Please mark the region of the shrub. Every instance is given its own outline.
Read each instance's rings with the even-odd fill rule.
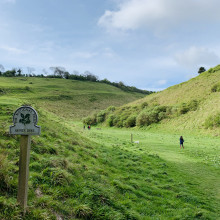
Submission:
[[[115,124],[113,122],[115,118],[113,114],[112,114],[108,116],[110,117],[107,118],[107,125],[111,127]]]
[[[149,116],[147,111],[143,111],[138,115],[136,123],[138,127],[139,126],[150,125],[151,124],[150,121]]]
[[[220,112],[215,115],[212,115],[208,117],[205,121],[204,126],[205,124],[205,128],[207,128],[220,127]]]
[[[220,83],[213,85],[211,89],[211,92],[220,92]]]
[[[106,112],[104,110],[100,112],[97,114],[97,123],[101,123],[105,121]]]
[[[114,106],[109,106],[107,109],[108,112],[111,112],[109,111],[114,112],[116,108],[115,106]]]
[[[192,100],[188,103],[182,103],[179,108],[179,113],[181,114],[185,114],[190,111],[195,111],[198,107],[199,102],[196,100]]]
[[[159,122],[160,121],[167,117],[167,109],[170,109],[166,106],[156,106],[151,108],[145,109],[141,112],[137,118],[136,122],[138,126],[150,125],[150,124]]]
[[[89,125],[96,125],[97,123],[96,114],[92,116],[89,116],[83,119],[83,123]]]
[[[192,111],[193,111],[197,110],[199,102],[196,100],[191,100],[188,104],[189,109]]]
[[[148,103],[147,102],[143,102],[141,105],[142,110],[143,109],[148,106]]]
[[[182,103],[179,109],[179,113],[181,114],[185,114],[190,110],[187,104],[186,103]]]
[[[135,127],[136,125],[136,117],[137,116],[133,115],[129,117],[128,117],[124,124],[126,128],[127,127]]]

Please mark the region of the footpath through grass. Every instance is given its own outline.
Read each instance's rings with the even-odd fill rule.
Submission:
[[[93,127],[90,131],[86,130],[81,133],[104,146],[102,147],[112,149],[114,155],[114,149],[119,149],[125,152],[128,152],[138,157],[137,161],[133,168],[138,173],[140,169],[144,169],[144,163],[152,163],[147,156],[156,157],[160,158],[166,166],[166,172],[165,176],[170,177],[165,180],[162,176],[152,185],[157,188],[166,188],[172,195],[173,183],[178,184],[178,192],[175,197],[169,198],[169,202],[173,203],[173,209],[175,206],[177,219],[199,218],[206,219],[218,219],[220,211],[219,207],[220,201],[220,174],[219,170],[220,164],[220,158],[219,154],[220,150],[220,139],[216,137],[200,136],[187,134],[184,138],[185,150],[179,148],[179,134],[173,134],[156,131],[137,130],[133,129],[101,128],[101,129]],[[167,197],[162,194],[160,200],[161,205],[158,212],[167,203]],[[186,203],[181,204],[182,213],[176,206],[180,198]],[[121,155],[121,166],[126,166],[126,156]],[[154,205],[154,197],[149,203],[149,209],[157,209]],[[154,167],[157,176],[163,172],[161,168],[161,173],[157,168],[159,167]],[[139,144],[131,143],[131,132],[133,135],[133,141],[139,141]],[[140,173],[139,177],[148,180],[148,175],[142,176]],[[189,204],[193,204],[193,208],[188,206]],[[149,188],[146,186],[150,183],[147,181],[145,187]],[[162,219],[169,216],[164,215]],[[194,213],[197,209],[197,214]],[[166,212],[169,213],[168,209]],[[207,214],[205,218],[205,213]]]

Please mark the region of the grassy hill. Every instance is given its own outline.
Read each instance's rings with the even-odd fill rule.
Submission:
[[[122,105],[140,98],[144,97],[145,95],[139,93],[125,92],[113,86],[101,83],[91,82],[85,82],[74,80],[44,78],[28,77],[0,77],[0,103],[8,103],[12,104],[14,103],[20,105],[24,103],[34,104],[37,106],[41,107],[49,112],[56,114],[60,117],[68,117],[78,119],[106,108],[111,105],[118,106]]]
[[[99,114],[95,116],[96,120],[92,119],[97,123],[105,121],[109,126],[123,127],[146,126],[155,126],[156,123],[158,128],[180,131],[189,130],[200,131],[202,130],[207,133],[211,133],[215,135],[220,135],[220,65],[219,65],[186,82],[173,86],[161,92],[155,93],[121,107],[100,112]]]
[[[59,79],[19,78],[0,78],[0,219],[43,219],[117,219],[219,219],[219,213],[219,165],[219,159],[216,155],[220,143],[219,138],[188,136],[185,152],[176,150],[177,143],[173,141],[178,138],[176,134],[163,134],[155,132],[148,132],[135,129],[102,128],[97,129],[93,127],[90,131],[83,129],[79,119],[93,112],[97,112],[109,106],[121,105],[144,96],[140,94],[126,93],[116,88],[96,83],[68,81]],[[12,122],[12,116],[17,107],[24,103],[32,105],[37,111],[39,115],[39,124],[43,130],[41,136],[32,136],[30,167],[28,209],[24,217],[16,200],[18,179],[19,143],[19,137],[8,135],[8,129]],[[131,104],[139,107],[134,107],[133,110],[146,107],[146,99]],[[131,131],[141,144],[130,143],[130,135]],[[198,139],[202,142],[199,151],[196,147]],[[114,107],[110,107],[108,111],[113,111]],[[98,118],[103,118],[101,113]],[[123,107],[125,113],[127,107]]]

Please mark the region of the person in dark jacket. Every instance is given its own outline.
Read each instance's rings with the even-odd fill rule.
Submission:
[[[184,148],[184,144],[183,146],[184,140],[182,136],[180,136],[180,150],[182,145],[183,150]]]

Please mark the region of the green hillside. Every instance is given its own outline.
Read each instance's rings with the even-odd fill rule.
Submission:
[[[150,126],[155,126],[157,123],[157,128],[181,131],[187,130],[202,131],[207,133],[211,133],[215,135],[220,135],[220,65],[219,65],[186,82],[170,87],[164,91],[152,94],[144,98],[118,108],[106,110],[101,112],[97,115],[93,116],[93,122],[97,123],[105,121],[107,125],[119,127]]]
[[[146,96],[140,93],[125,92],[113,86],[97,82],[86,82],[75,80],[58,79],[30,77],[0,77],[0,103],[20,104],[27,103],[34,104],[39,107],[41,107],[49,112],[56,114],[60,117],[70,117],[76,119],[78,119],[106,108],[111,105],[119,106]]]
[[[179,134],[135,129],[94,127],[90,131],[84,128],[79,119],[95,112],[101,121],[105,116],[103,109],[108,108],[112,115],[117,111],[125,111],[124,117],[128,118],[134,114],[140,108],[145,109],[149,100],[163,93],[153,94],[142,101],[132,102],[132,113],[126,105],[121,110],[116,107],[143,97],[141,94],[127,93],[110,86],[96,83],[57,79],[23,78],[0,78],[0,219],[6,220],[17,219],[36,220],[43,219],[99,219],[108,220],[141,219],[219,219],[219,169],[220,161],[217,154],[220,143],[219,137],[187,136],[184,151],[179,151],[178,140]],[[13,112],[23,104],[32,105],[37,111],[39,115],[39,124],[43,130],[41,135],[32,137],[30,167],[28,210],[24,216],[16,200],[18,180],[19,142],[19,137],[10,135],[8,131],[11,124]],[[134,133],[134,138],[139,140],[140,144],[130,143],[130,132]],[[197,147],[198,139],[201,143],[199,150]]]

